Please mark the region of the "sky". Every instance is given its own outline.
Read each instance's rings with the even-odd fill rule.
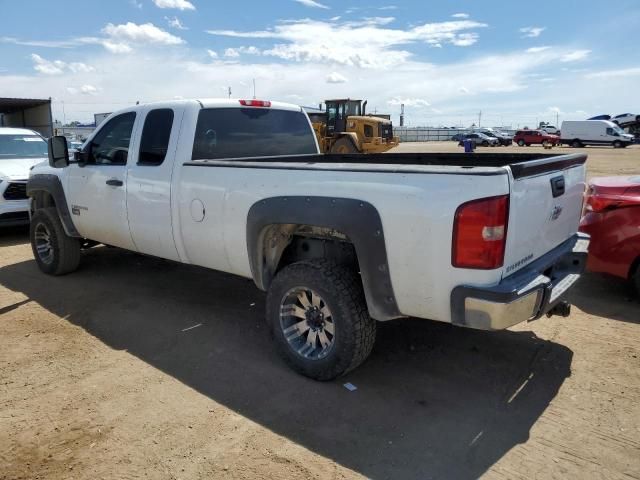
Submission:
[[[233,98],[252,98],[254,79],[257,98],[313,106],[331,97],[368,99],[368,111],[391,114],[395,125],[403,103],[407,126],[467,126],[480,120],[483,126],[535,126],[538,122],[585,118],[598,114],[640,113],[640,56],[635,39],[640,28],[640,4],[637,0],[532,2],[490,1],[311,0],[230,1],[206,0],[57,0],[0,0],[0,97],[52,98],[55,119],[91,121],[94,113],[110,112],[135,103],[180,98],[227,97],[229,87]]]

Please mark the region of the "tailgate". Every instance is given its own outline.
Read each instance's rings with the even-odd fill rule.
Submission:
[[[578,230],[581,214],[586,172],[586,154],[570,154],[510,165],[511,173],[510,204],[503,277],[510,275],[551,250],[575,234]]]

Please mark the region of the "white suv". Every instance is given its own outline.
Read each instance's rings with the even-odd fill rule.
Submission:
[[[28,198],[26,194],[26,185],[30,169],[34,165],[47,159],[47,143],[39,134],[31,130],[15,128],[0,128],[0,226],[18,225],[28,223],[29,219],[28,213],[29,207]]]

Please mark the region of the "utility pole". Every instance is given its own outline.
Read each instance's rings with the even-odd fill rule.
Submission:
[[[559,112],[556,111],[556,123],[555,127],[558,128],[559,124]]]
[[[400,124],[400,127],[404,126],[404,104],[401,104]]]
[[[478,128],[482,127],[481,126],[481,122],[482,112],[480,109],[478,116]]]
[[[66,122],[66,116],[64,102],[62,99],[61,104],[62,102],[63,116],[62,134],[64,137],[64,129]]]
[[[253,99],[256,99],[256,92],[255,77],[253,80]]]
[[[232,91],[230,86],[228,86],[228,97],[230,100],[232,93]]]

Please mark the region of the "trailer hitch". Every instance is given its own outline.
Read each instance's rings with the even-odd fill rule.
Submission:
[[[571,309],[571,303],[564,301],[560,302],[547,312],[547,317],[550,317],[554,315],[558,315],[562,317],[569,317]]]

